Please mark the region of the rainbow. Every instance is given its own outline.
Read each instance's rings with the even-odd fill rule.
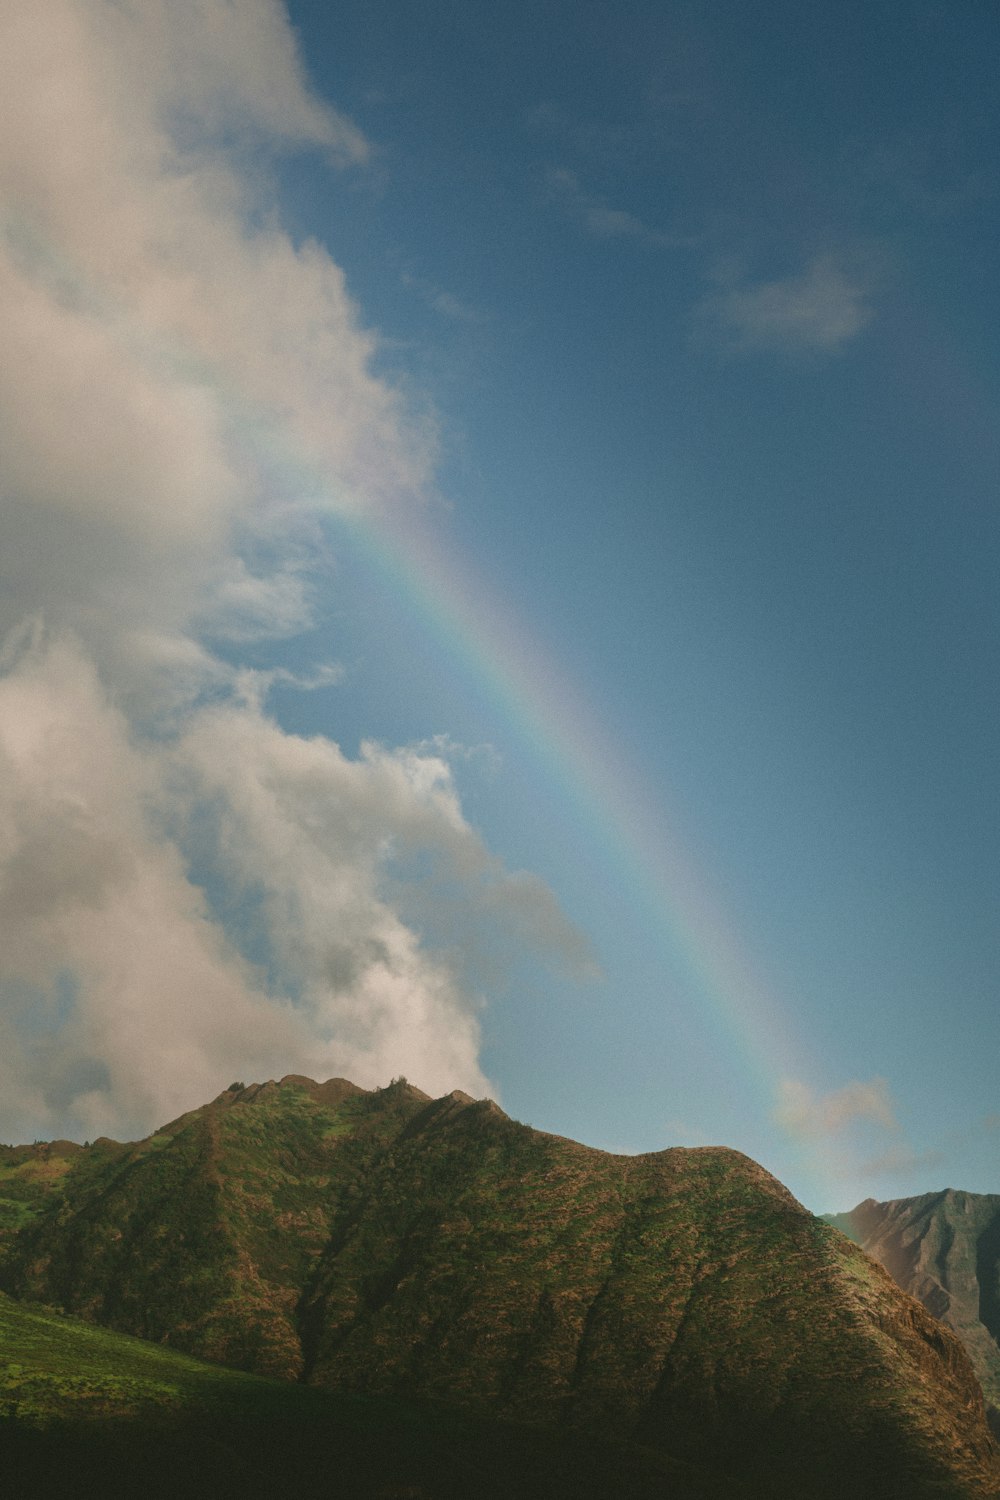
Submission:
[[[727,917],[669,812],[666,788],[649,788],[624,761],[621,743],[610,735],[607,723],[559,665],[547,658],[484,576],[421,517],[382,514],[374,518],[355,513],[337,518],[352,546],[384,585],[405,594],[445,655],[455,660],[522,742],[575,821],[596,844],[611,887],[625,890],[645,918],[655,947],[686,974],[714,1024],[738,1054],[764,1117],[771,1123],[781,1081],[814,1076],[787,1012]],[[816,1138],[802,1144],[802,1174],[815,1184],[819,1202],[832,1203],[842,1195],[843,1159],[827,1142]]]

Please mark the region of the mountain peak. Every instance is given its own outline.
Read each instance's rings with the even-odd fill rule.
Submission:
[[[414,1398],[475,1416],[634,1443],[684,1464],[707,1467],[770,1496],[838,1500],[848,1492],[984,1497],[997,1494],[997,1455],[984,1423],[981,1398],[962,1346],[853,1245],[806,1212],[779,1182],[743,1154],[722,1147],[680,1148],[625,1158],[533,1130],[458,1089],[435,1101],[401,1078],[382,1089],[291,1076],[231,1089],[140,1143],[83,1152],[61,1164],[58,1194],[40,1197],[9,1243],[3,1287],[203,1358],[341,1393]]]
[[[847,1214],[827,1217],[885,1268],[900,1287],[918,1299],[928,1311],[961,1337],[983,1389],[993,1429],[1000,1433],[1000,1275],[1000,1197],[948,1188],[932,1193],[880,1203],[869,1198]]]

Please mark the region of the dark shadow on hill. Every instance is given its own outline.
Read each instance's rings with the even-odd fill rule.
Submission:
[[[358,1398],[332,1399],[322,1421],[313,1401],[302,1419],[276,1422],[157,1421],[152,1425],[131,1421],[65,1423],[42,1429],[0,1419],[3,1491],[19,1500],[49,1500],[56,1495],[100,1495],[103,1500],[247,1500],[248,1495],[316,1500],[350,1496],[350,1500],[541,1500],[605,1500],[612,1495],[637,1500],[758,1500],[770,1494],[650,1451],[505,1424],[476,1421],[451,1410],[422,1405]]]
[[[979,1318],[995,1342],[1000,1343],[1000,1216],[997,1216],[984,1232],[978,1238],[976,1244],[976,1275],[979,1288]]]

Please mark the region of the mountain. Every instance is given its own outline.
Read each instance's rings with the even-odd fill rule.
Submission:
[[[14,1204],[0,1278],[8,1293],[58,1306],[107,1327],[341,1399],[414,1402],[493,1431],[498,1422],[546,1442],[627,1444],[631,1460],[675,1466],[663,1494],[694,1495],[715,1474],[722,1494],[776,1497],[984,1497],[1000,1495],[998,1453],[984,1422],[982,1399],[962,1344],[836,1229],[809,1215],[766,1171],[735,1151],[706,1147],[619,1158],[509,1120],[495,1104],[456,1093],[435,1101],[400,1080],[383,1091],[293,1077],[230,1090],[138,1143],[15,1149],[23,1154],[0,1165],[0,1197]],[[505,1493],[530,1494],[526,1480]]]
[[[887,1269],[899,1286],[915,1297],[937,1318],[955,1331],[966,1347],[986,1397],[995,1431],[1000,1428],[1000,1196],[949,1190],[884,1203],[869,1199],[847,1213],[826,1217]]]

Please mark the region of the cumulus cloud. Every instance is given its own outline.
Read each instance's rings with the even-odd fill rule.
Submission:
[[[44,6],[13,0],[0,21],[0,199],[0,291],[6,355],[0,375],[0,428],[8,525],[3,560],[7,623],[39,588],[58,611],[98,630],[112,587],[118,615],[133,609],[147,622],[152,604],[174,625],[205,597],[210,571],[230,564],[234,527],[262,540],[294,529],[302,504],[343,509],[388,502],[425,484],[434,443],[431,428],[411,422],[396,393],[371,372],[377,341],[362,325],[339,270],[319,244],[295,244],[277,223],[268,189],[267,153],[309,143],[357,161],[367,149],[361,135],[307,91],[284,11],[269,0],[234,7],[223,0],[129,0],[55,0]],[[228,582],[236,622],[246,617],[246,577]],[[279,597],[261,601],[302,616],[288,577]]]
[[[700,312],[725,334],[734,348],[743,350],[776,349],[792,352],[810,351],[833,352],[858,335],[873,317],[865,282],[831,253],[816,256],[800,273],[772,280],[752,282],[727,274],[720,277],[720,287],[703,304]]]
[[[88,1136],[124,1124],[138,1127],[190,1105],[193,1091],[214,1093],[221,1072],[241,1058],[251,1073],[287,1049],[300,1053],[308,1036],[290,1006],[274,1005],[208,914],[203,896],[188,880],[179,848],[159,836],[149,812],[161,782],[156,757],[138,752],[130,743],[127,725],[105,694],[92,664],[73,641],[34,644],[0,682],[0,940],[5,1031],[0,1088],[7,1118],[47,1134],[46,1125],[75,1123]]]
[[[345,1073],[368,1085],[403,1071],[427,1089],[489,1090],[479,1065],[479,1001],[458,953],[434,946],[405,908],[405,862],[430,862],[454,888],[468,883],[460,934],[502,922],[559,957],[580,961],[579,942],[541,882],[505,872],[466,823],[447,761],[433,748],[367,750],[352,761],[331,740],[287,735],[262,707],[276,681],[304,689],[335,685],[337,667],[262,667],[260,646],[308,627],[326,561],[322,515],[418,504],[432,471],[436,434],[373,369],[378,349],[325,248],[284,232],[270,188],[277,153],[306,148],[357,171],[370,153],[363,135],[310,89],[280,0],[10,0],[0,17],[0,308],[6,332],[0,398],[0,1135],[137,1133],[199,1102],[236,1076]]]
[[[193,712],[180,739],[138,746],[77,641],[38,636],[0,680],[0,942],[6,1042],[0,1062],[0,1094],[11,1117],[31,1121],[35,1132],[70,1120],[87,1135],[115,1128],[142,1129],[213,1093],[226,1072],[259,1077],[280,1070],[343,1075],[371,1085],[407,1069],[431,1090],[461,1085],[482,1095],[490,1088],[478,1065],[478,1017],[451,964],[427,951],[382,893],[385,864],[397,847],[433,852],[461,879],[478,870],[521,893],[519,877],[505,876],[466,822],[444,761],[368,748],[362,760],[350,761],[329,739],[289,736],[254,705],[234,701]],[[202,886],[215,882],[215,905]]]
[[[865,1122],[888,1131],[896,1131],[898,1126],[888,1085],[885,1079],[877,1077],[867,1081],[853,1081],[839,1089],[820,1096],[801,1081],[786,1079],[779,1084],[777,1101],[774,1113],[776,1121],[792,1134],[809,1137],[826,1137],[836,1135],[854,1123]]]

